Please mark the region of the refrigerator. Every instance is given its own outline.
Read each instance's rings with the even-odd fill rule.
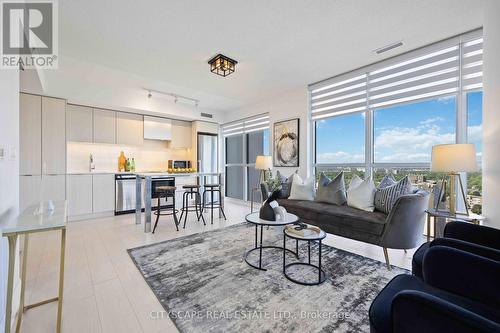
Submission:
[[[198,172],[203,173],[218,173],[218,134],[202,133],[197,133],[197,168]],[[217,176],[212,176],[210,177],[203,177],[202,183],[212,184],[220,182]]]

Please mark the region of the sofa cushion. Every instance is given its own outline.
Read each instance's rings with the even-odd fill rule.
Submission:
[[[351,180],[349,188],[347,192],[347,202],[348,206],[360,209],[369,212],[373,212],[375,208],[374,203],[374,198],[376,190],[373,180],[369,177],[363,181],[355,174]]]
[[[310,201],[314,200],[315,195],[314,180],[315,180],[313,175],[304,180],[297,174],[293,174],[293,180],[292,187],[290,193],[289,199],[292,200],[310,200]]]
[[[351,237],[355,239],[361,239],[356,234],[361,234],[365,233],[378,236],[382,235],[385,226],[387,215],[381,212],[368,212],[344,205],[340,206],[330,204],[300,200],[290,200],[280,199],[278,201],[280,205],[284,206],[287,211],[296,215],[312,224],[319,226],[326,232],[340,235],[346,237]]]
[[[375,197],[374,201],[375,209],[386,213],[387,214],[390,212],[396,201],[400,196],[412,193],[412,187],[410,182],[408,176],[406,176],[396,183],[382,188],[380,187],[376,190]]]
[[[320,202],[328,203],[338,205],[342,205],[346,203],[346,192],[344,178],[344,174],[345,173],[341,172],[332,180],[329,178],[322,172],[319,179],[318,183],[318,187],[316,195],[315,201]]]
[[[288,177],[283,176],[280,172],[279,169],[276,174],[276,176],[280,183],[281,187],[281,189],[279,197],[281,199],[287,199],[290,195],[291,188],[293,179],[293,175],[297,173],[298,171],[297,169],[293,174]]]

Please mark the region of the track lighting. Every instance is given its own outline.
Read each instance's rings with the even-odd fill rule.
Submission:
[[[149,90],[147,97],[150,98],[152,97],[152,95],[150,91]]]
[[[147,96],[148,98],[152,98],[154,92],[155,94],[169,96],[174,98],[174,103],[176,103],[180,100],[181,102],[184,101],[195,103],[194,104],[197,108],[200,102],[198,99],[196,99],[180,95],[173,93],[160,91],[146,88],[141,88],[146,91],[147,91]]]

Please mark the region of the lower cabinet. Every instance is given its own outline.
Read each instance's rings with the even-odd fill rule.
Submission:
[[[68,216],[75,216],[88,214],[92,214],[92,206],[93,202],[92,197],[92,175],[68,175],[67,187],[68,187],[67,194],[68,192]]]
[[[41,175],[41,197],[44,202],[49,200],[56,201],[62,201],[66,199],[66,175]]]
[[[93,180],[93,213],[97,213],[108,212],[114,211],[115,205],[115,178],[114,174],[92,174]]]
[[[75,174],[73,175],[68,175],[67,185],[68,203],[68,217],[74,217],[98,213],[113,212],[114,210],[115,198],[115,185],[114,174]]]

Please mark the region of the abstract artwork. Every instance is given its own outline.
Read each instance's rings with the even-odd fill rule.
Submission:
[[[299,167],[299,118],[287,120],[274,123],[274,167]]]

